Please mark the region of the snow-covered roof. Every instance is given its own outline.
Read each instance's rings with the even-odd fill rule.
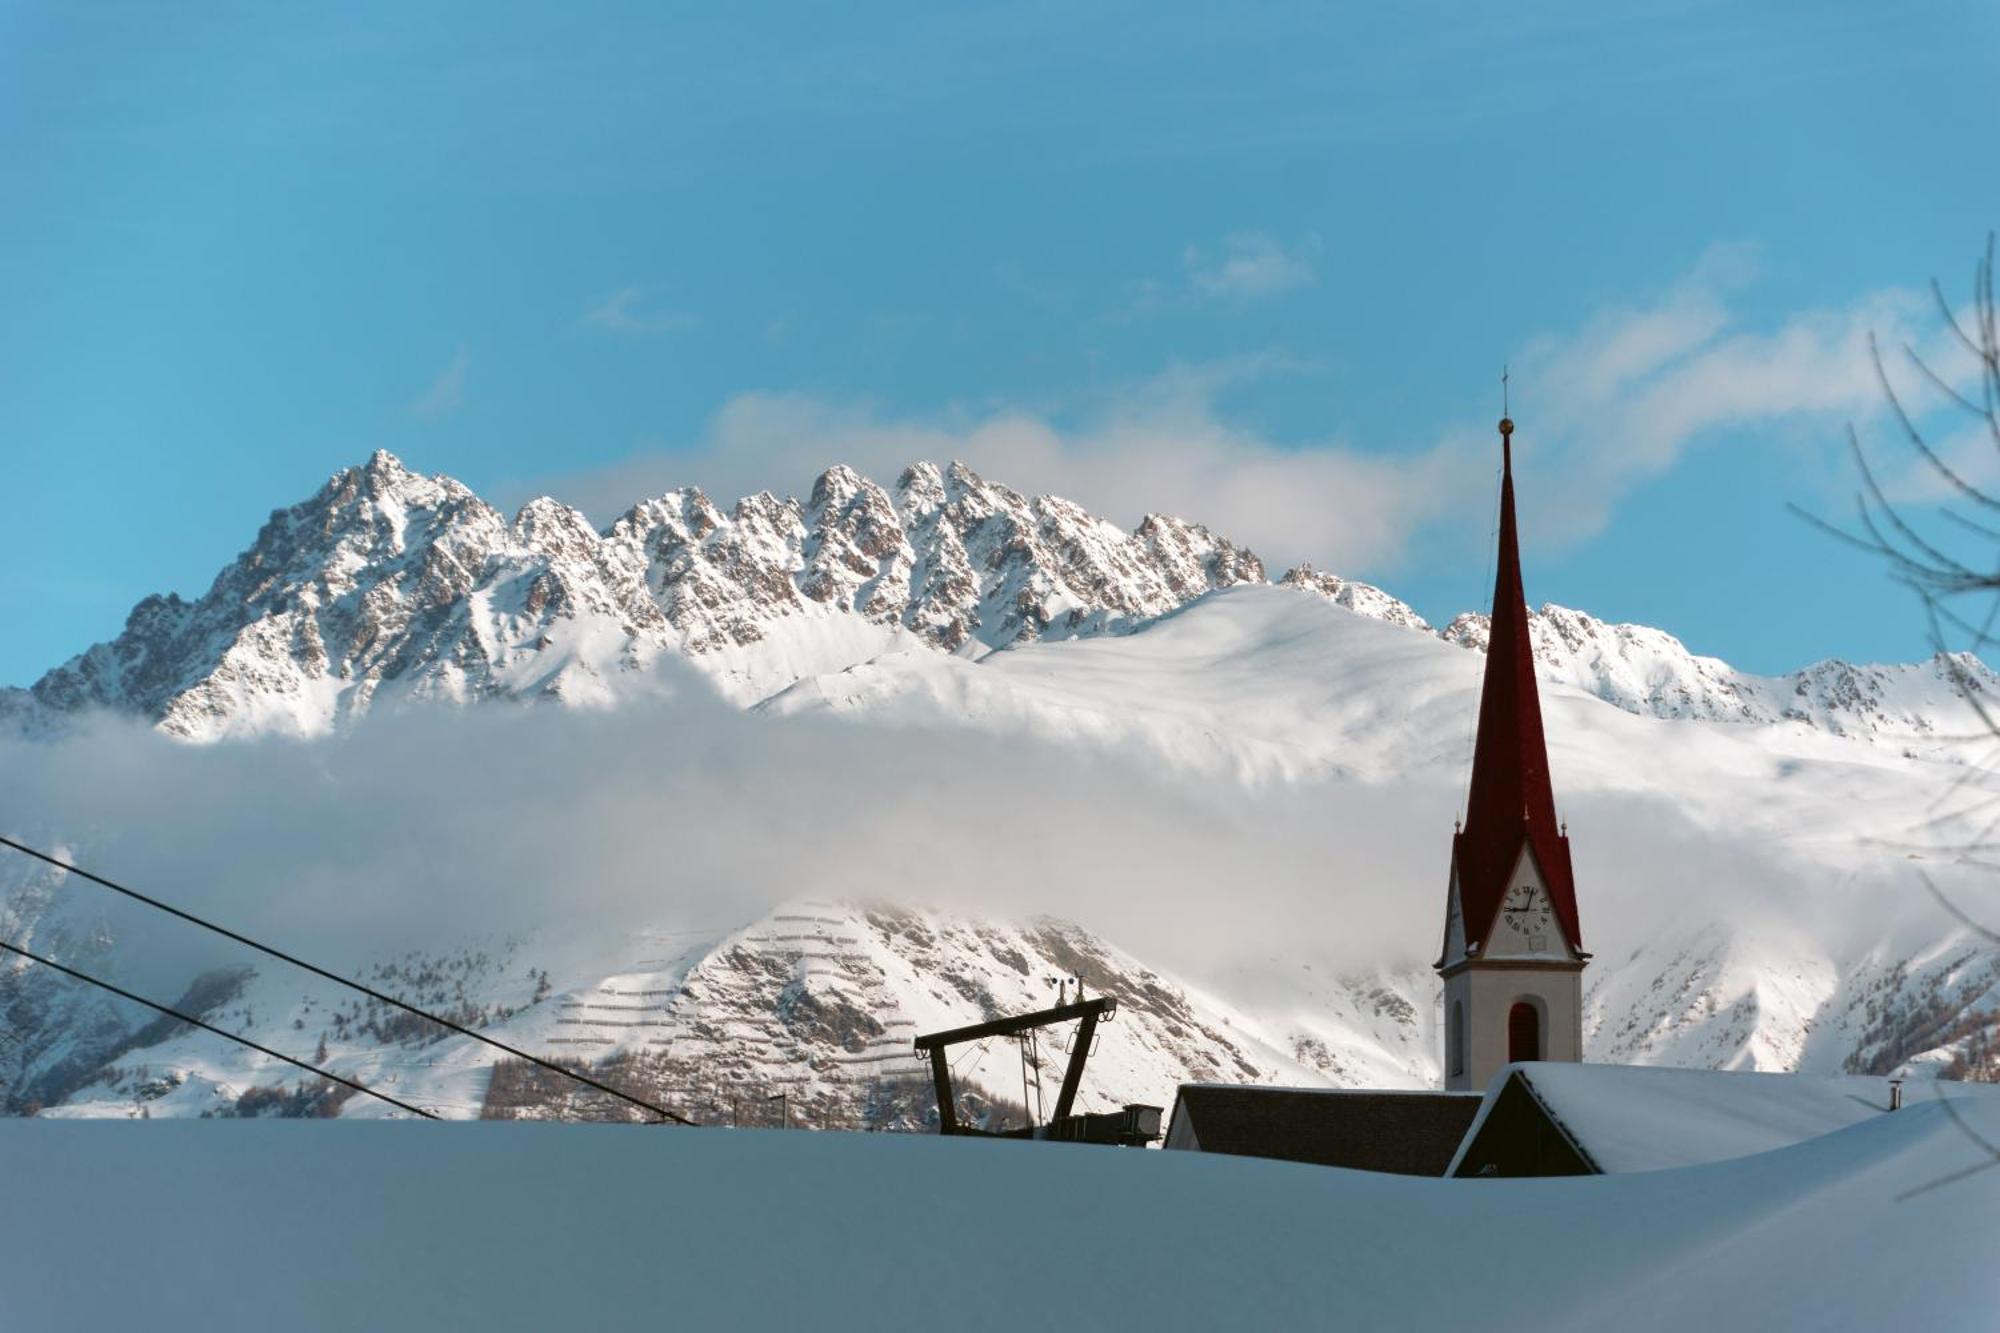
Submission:
[[[1507,1066],[1496,1076],[1447,1173],[1456,1171],[1510,1079],[1516,1075],[1572,1144],[1602,1173],[1624,1173],[1666,1169],[1745,1157],[1808,1140],[1888,1112],[1892,1093],[1888,1077],[1720,1071],[1622,1065],[1539,1062]],[[1913,1078],[1904,1083],[1905,1106],[1943,1097],[1973,1096],[2000,1100],[2000,1087]]]

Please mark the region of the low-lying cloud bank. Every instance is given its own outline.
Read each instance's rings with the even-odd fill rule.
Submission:
[[[1307,961],[1354,969],[1429,963],[1440,929],[1456,784],[1341,780],[1247,787],[1224,778],[1163,771],[1155,760],[959,730],[742,714],[681,679],[669,695],[636,698],[613,712],[544,707],[413,708],[372,717],[345,737],[186,746],[134,723],[102,718],[61,743],[0,743],[0,808],[8,834],[69,851],[88,867],[283,946],[345,966],[512,933],[589,934],[730,927],[796,896],[893,900],[997,916],[1048,912],[1079,921],[1152,962],[1197,977]],[[1695,826],[1665,798],[1584,792],[1570,797],[1588,943],[1600,953],[1623,954],[1658,930],[1704,921],[1796,931],[1840,948],[1881,931],[1881,870],[1834,878],[1783,848]],[[197,968],[238,956],[231,949],[75,880],[60,891],[89,900],[135,980],[173,991]],[[5,852],[0,890],[20,884],[34,865]]]
[[[358,961],[497,932],[729,927],[794,896],[885,899],[1000,915],[1051,912],[1083,921],[1136,948],[1200,958],[1311,937],[1361,962],[1391,939],[1413,958],[1426,944],[1436,896],[1392,892],[1410,863],[1437,860],[1437,837],[1415,858],[1406,838],[1449,806],[1444,792],[1343,791],[1329,819],[1324,795],[1305,788],[1251,792],[1230,782],[1165,774],[1137,759],[970,732],[741,714],[690,684],[667,697],[636,697],[612,713],[547,707],[417,708],[371,717],[344,737],[186,746],[133,722],[100,717],[60,743],[0,743],[0,803],[10,835],[67,849],[89,868],[252,933]],[[62,892],[99,897],[116,926],[160,950],[190,933],[75,881]],[[15,884],[34,864],[7,852],[0,884]]]

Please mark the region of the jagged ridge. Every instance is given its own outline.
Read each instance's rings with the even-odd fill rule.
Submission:
[[[455,480],[415,475],[384,452],[364,465],[338,473],[309,501],[274,513],[252,545],[197,602],[157,595],[139,604],[121,634],[48,673],[31,691],[40,707],[60,714],[96,707],[140,714],[191,740],[270,730],[312,734],[361,715],[381,691],[460,700],[496,695],[605,701],[613,678],[672,650],[711,666],[726,688],[747,702],[810,672],[878,653],[895,639],[827,623],[842,616],[948,651],[981,652],[1023,640],[1112,630],[1173,608],[1211,589],[1264,578],[1257,557],[1195,524],[1151,514],[1129,533],[1057,497],[1029,498],[958,466],[913,465],[890,492],[843,466],[823,473],[805,502],[758,493],[725,512],[692,488],[637,505],[600,533],[578,512],[547,498],[528,503],[511,522]]]

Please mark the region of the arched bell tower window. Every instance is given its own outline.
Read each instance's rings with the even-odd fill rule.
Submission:
[[[1542,1059],[1539,1010],[1531,1002],[1517,1001],[1511,1007],[1508,1017],[1508,1062],[1535,1061]]]
[[[1450,1008],[1447,1037],[1449,1053],[1450,1072],[1451,1076],[1460,1076],[1466,1073],[1466,1052],[1467,1040],[1464,1018],[1464,1006],[1462,1001],[1453,1000]]]

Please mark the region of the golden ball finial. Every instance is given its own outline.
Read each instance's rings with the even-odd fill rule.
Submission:
[[[1514,426],[1510,418],[1504,417],[1499,421],[1499,431],[1504,436],[1511,436]]]

